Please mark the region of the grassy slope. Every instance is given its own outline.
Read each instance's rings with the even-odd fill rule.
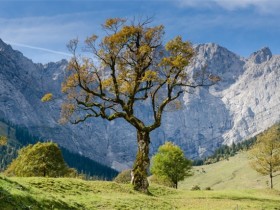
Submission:
[[[243,152],[233,157],[229,158],[229,160],[224,160],[213,164],[195,167],[194,166],[194,171],[195,175],[186,179],[182,182],[181,182],[179,187],[182,189],[190,189],[194,185],[199,185],[203,189],[207,187],[211,187],[215,190],[226,189],[264,189],[268,188],[268,176],[261,176],[250,167],[246,153]],[[280,190],[280,176],[274,177],[274,185],[275,189]]]
[[[0,176],[0,210],[25,209],[63,209],[67,210],[74,209],[87,209],[91,210],[96,209],[143,209],[193,209],[198,210],[211,209],[236,209],[238,205],[238,209],[280,209],[280,195],[279,191],[261,190],[243,190],[236,191],[232,190],[222,191],[198,191],[178,190],[155,186],[150,186],[151,196],[138,193],[132,190],[131,185],[118,184],[113,182],[91,181],[85,181],[76,179],[56,178],[11,178],[7,179]]]
[[[280,209],[280,192],[268,190],[266,183],[268,179],[259,175],[249,167],[247,158],[244,152],[227,160],[205,166],[195,167],[195,171],[196,175],[187,179],[178,186],[182,189],[177,190],[156,186],[151,186],[151,190],[152,196],[143,195],[132,190],[131,185],[122,185],[111,182],[92,181],[92,182],[75,179],[28,178],[4,178],[0,176],[0,210],[27,209],[63,209],[67,210],[74,209],[134,209],[193,209],[197,210],[236,209],[272,209]],[[209,186],[215,191],[188,191],[195,184],[201,185],[202,189]],[[275,178],[275,188],[280,190],[280,176]],[[5,128],[0,133],[5,135]],[[203,168],[206,173],[201,172]]]

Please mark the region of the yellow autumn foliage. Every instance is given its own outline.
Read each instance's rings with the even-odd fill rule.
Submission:
[[[157,72],[151,70],[147,70],[144,75],[141,81],[143,82],[150,81],[154,81],[158,78],[157,73]]]
[[[251,160],[250,163],[253,169],[254,169],[259,173],[263,175],[269,175],[271,179],[271,188],[273,188],[272,178],[276,175],[273,174],[280,171],[280,125],[275,125],[257,137],[257,142],[249,152],[249,156]]]
[[[6,145],[8,140],[9,139],[5,136],[0,136],[0,146]]]
[[[52,100],[53,98],[53,94],[52,93],[48,93],[44,95],[41,99],[42,102],[47,102]]]
[[[78,80],[79,76],[78,73],[73,73],[75,74],[71,74],[68,78],[62,85],[62,92],[65,93],[66,93],[69,89],[74,88],[78,85],[79,78]]]
[[[76,108],[76,105],[75,105],[71,103],[64,103],[63,105],[62,103],[61,115],[61,119],[60,117],[59,123],[64,124],[68,122],[70,118],[73,114]]]
[[[111,27],[120,23],[123,23],[127,20],[120,18],[110,18],[106,20],[104,25],[102,26],[106,28],[111,28]]]

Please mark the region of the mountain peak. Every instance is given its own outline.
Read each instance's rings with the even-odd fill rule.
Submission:
[[[6,43],[0,38],[0,48],[7,48],[12,49],[11,45],[10,45]]]
[[[194,46],[194,47],[197,51],[199,55],[203,56],[205,58],[211,59],[214,57],[224,56],[227,57],[235,57],[239,59],[239,56],[238,56],[234,53],[227,49],[215,43],[206,43],[204,44],[199,44]]]
[[[271,50],[267,47],[263,47],[263,48],[255,52],[250,55],[249,60],[252,60],[254,63],[259,64],[260,64],[266,61],[270,60],[270,59],[272,56]]]
[[[0,37],[0,47],[2,45],[6,45],[6,44]]]
[[[14,57],[18,57],[15,59],[19,59],[19,57],[23,57],[23,54],[19,51],[13,49],[11,45],[6,43],[0,38],[0,54],[5,56]],[[29,60],[31,59],[25,58]]]
[[[11,46],[8,45],[0,38],[0,52],[6,50],[4,49],[8,49],[6,48]]]
[[[216,51],[220,49],[221,47],[221,49],[224,48],[218,45],[219,44],[214,43],[210,42],[212,43],[207,43],[199,44],[195,45],[195,48],[202,49],[200,48],[206,49],[210,49],[214,51]]]

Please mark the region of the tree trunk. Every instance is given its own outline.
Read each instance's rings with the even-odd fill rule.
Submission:
[[[270,188],[273,189],[273,176],[274,175],[270,174]]]
[[[149,153],[149,145],[150,141],[149,132],[139,131],[138,129],[137,134],[138,149],[132,172],[132,179],[131,181],[134,186],[134,189],[140,191],[147,193],[148,193],[148,188],[149,184],[147,179],[148,173],[148,169],[150,164]]]

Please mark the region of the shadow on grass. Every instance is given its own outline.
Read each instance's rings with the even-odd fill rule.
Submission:
[[[50,209],[72,210],[81,209],[81,208],[68,206],[68,204],[62,201],[50,200],[45,200],[39,201],[37,200],[31,195],[27,193],[22,193],[22,195],[16,194],[12,194],[8,191],[4,189],[0,185],[0,209],[3,210],[16,210],[41,209]],[[16,189],[19,190],[21,189]]]
[[[0,179],[12,185],[13,185],[13,187],[18,189],[21,190],[28,191],[28,189],[24,186],[15,181],[13,181],[5,177],[0,176]]]

